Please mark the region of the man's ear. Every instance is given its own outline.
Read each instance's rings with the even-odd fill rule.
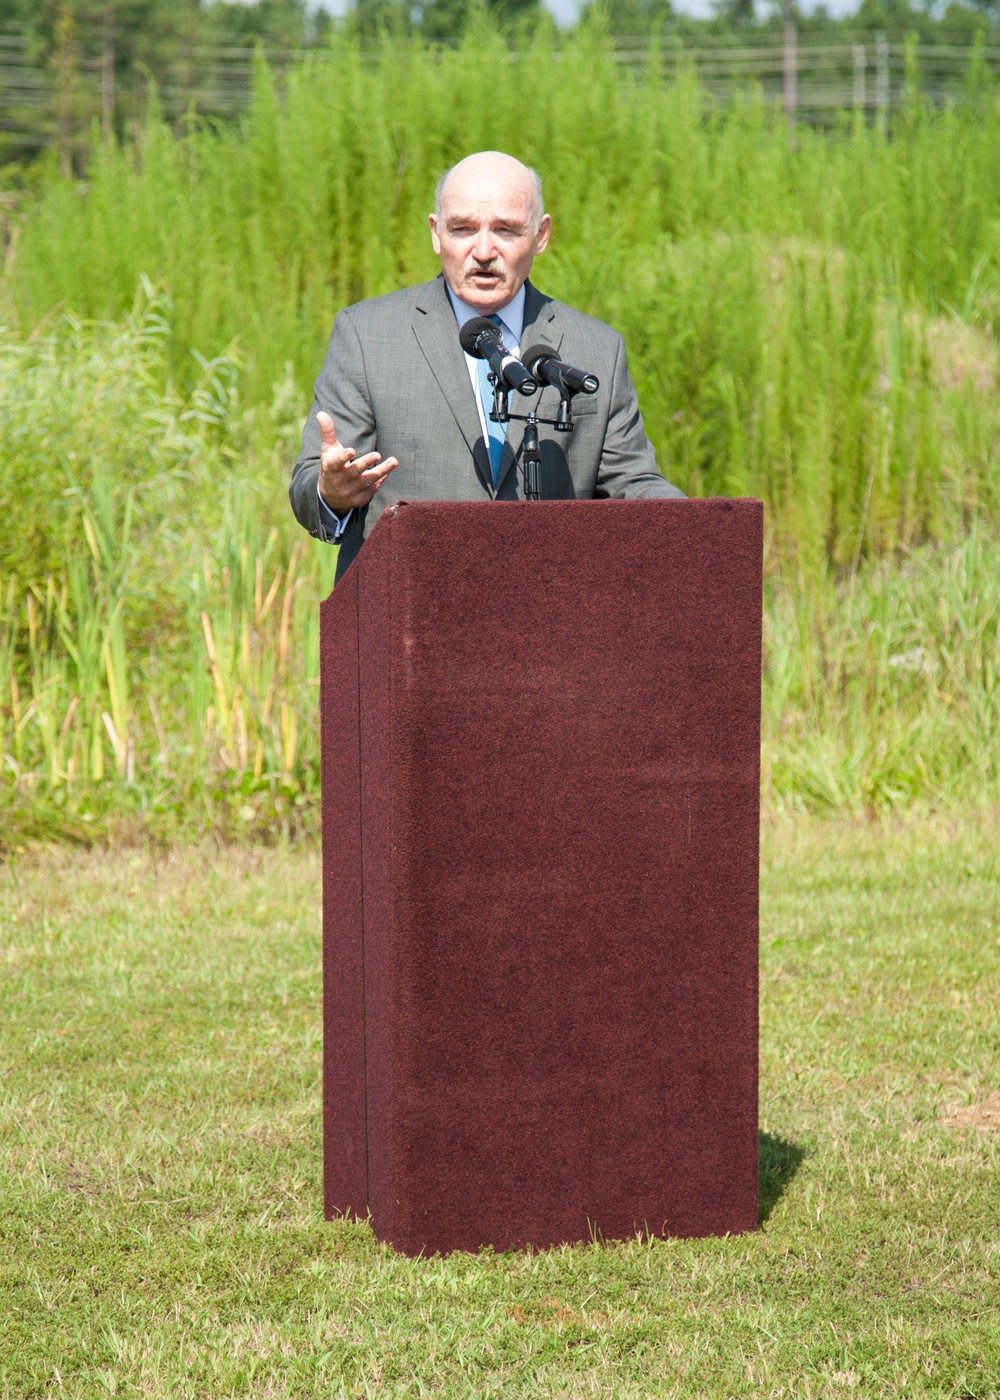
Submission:
[[[441,246],[437,228],[437,218],[435,213],[428,214],[428,221],[431,234],[432,247],[435,254],[440,256],[441,250]]]
[[[544,252],[548,244],[551,232],[551,216],[548,214],[544,214],[539,224],[538,230],[535,236],[533,252],[536,256]]]

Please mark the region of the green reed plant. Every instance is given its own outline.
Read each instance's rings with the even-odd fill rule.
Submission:
[[[91,559],[73,564],[68,579],[49,578],[19,594],[11,577],[4,593],[0,654],[7,681],[0,728],[4,781],[8,795],[43,796],[92,821],[115,807],[148,812],[161,826],[215,824],[249,830],[298,827],[315,803],[318,790],[318,756],[315,729],[319,648],[302,642],[317,626],[318,599],[332,588],[332,565],[304,539],[280,550],[277,530],[262,540],[266,504],[261,500],[253,513],[228,506],[211,547],[190,557],[191,572],[167,616],[170,628],[147,650],[141,642],[141,603],[126,586],[116,597],[104,592],[100,547]],[[240,564],[234,571],[225,560],[234,552]]]
[[[883,561],[838,584],[817,589],[800,580],[799,588],[772,587],[765,611],[764,787],[780,804],[815,810],[882,811],[905,806],[919,798],[950,802],[995,800],[998,779],[1000,644],[1000,545],[974,525],[960,545],[947,553],[927,548],[901,561]]]
[[[121,805],[180,819],[207,819],[253,826],[295,825],[300,807],[314,802],[319,761],[309,720],[316,702],[317,648],[301,644],[316,620],[317,600],[332,588],[333,555],[314,548],[282,512],[275,528],[272,494],[282,491],[280,474],[263,484],[283,441],[285,418],[302,414],[280,385],[276,402],[257,415],[237,411],[232,393],[234,362],[197,363],[190,388],[155,387],[150,361],[161,371],[168,304],[147,286],[124,323],[93,325],[71,315],[55,319],[35,345],[0,345],[7,354],[3,401],[4,525],[9,543],[2,572],[0,756],[8,797],[50,801],[91,820]],[[61,387],[66,391],[63,416],[33,412]],[[16,532],[30,510],[37,531]],[[258,450],[260,419],[268,451]],[[247,467],[248,455],[258,462],[258,476]]]

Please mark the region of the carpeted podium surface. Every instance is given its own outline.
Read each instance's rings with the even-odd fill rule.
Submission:
[[[691,1235],[752,1230],[757,1220],[757,931],[762,507],[757,501],[401,504],[386,514],[322,612],[326,1212],[370,1213],[377,1234],[405,1252],[520,1247],[636,1233]]]

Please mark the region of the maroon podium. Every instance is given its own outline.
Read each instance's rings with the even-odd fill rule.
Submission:
[[[741,1232],[757,1226],[757,964],[762,506],[754,500],[399,504],[386,511],[355,563],[321,609],[324,923],[324,1145],[326,1214],[370,1215],[376,1235],[408,1253],[536,1246],[596,1238]]]

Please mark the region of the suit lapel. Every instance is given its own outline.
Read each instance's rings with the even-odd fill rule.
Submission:
[[[414,334],[472,455],[478,473],[485,486],[492,493],[492,473],[464,353],[461,348],[455,317],[442,276],[422,288],[415,307],[412,320]]]
[[[524,321],[519,344],[522,354],[538,343],[559,351],[563,333],[559,326],[555,302],[540,293],[529,280],[526,285]],[[518,460],[524,436],[524,423],[510,421],[498,474],[496,488],[497,492],[508,473]],[[538,405],[539,394],[528,399],[513,392],[510,405],[512,412],[527,412]]]
[[[525,285],[526,292],[524,320],[519,344],[522,353],[530,349],[536,344],[543,344],[557,351],[560,347],[563,333],[557,315],[557,303],[537,290],[529,280]]]

